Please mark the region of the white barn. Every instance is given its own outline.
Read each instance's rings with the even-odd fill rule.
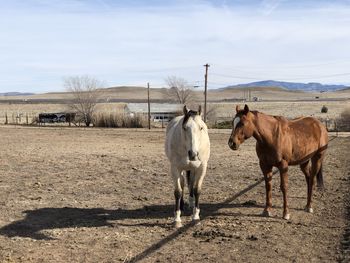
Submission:
[[[174,117],[182,114],[183,105],[181,104],[156,103],[151,103],[150,106],[151,120],[155,122],[168,122]],[[137,114],[147,115],[148,113],[148,104],[146,103],[128,103],[125,107],[124,109],[125,113],[129,115],[130,116],[134,116]]]

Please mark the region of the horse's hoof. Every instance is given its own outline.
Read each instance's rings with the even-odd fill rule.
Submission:
[[[290,214],[288,213],[284,215],[283,218],[283,219],[288,220],[290,220]]]
[[[181,221],[175,221],[174,224],[175,228],[181,228],[183,226]]]
[[[267,210],[264,210],[261,215],[265,217],[272,217],[273,216],[271,211]]]
[[[314,212],[312,207],[305,207],[305,211],[309,213],[313,213]]]
[[[192,217],[192,221],[194,222],[197,221],[195,222],[200,221],[200,219],[199,215],[193,215]]]
[[[200,217],[198,216],[192,216],[192,220],[193,222],[196,221],[200,221]]]
[[[194,208],[193,211],[192,219],[193,221],[198,220],[199,222],[200,219],[200,215],[199,217],[200,211],[200,209],[198,208]]]

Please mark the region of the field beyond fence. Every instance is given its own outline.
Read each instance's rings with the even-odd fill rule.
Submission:
[[[312,116],[320,120],[327,127],[328,131],[350,131],[350,101],[324,102],[306,102],[298,101],[296,102],[250,102],[249,105],[252,110],[256,110],[273,115],[281,115],[291,119],[300,116]],[[42,125],[69,126],[69,123],[64,122],[52,123],[39,123],[38,118],[40,113],[65,112],[68,110],[64,104],[34,104],[32,105],[0,104],[0,124],[17,125]],[[97,107],[92,124],[96,127],[119,128],[148,128],[147,115],[136,114],[133,118],[124,112],[125,103],[100,103]],[[208,115],[208,124],[209,128],[230,129],[233,116],[235,112],[233,103],[209,103],[210,112]],[[82,119],[77,117],[71,124],[73,126],[84,126]],[[165,127],[166,123],[162,125],[152,122],[151,127]],[[325,104],[328,108],[327,112],[321,112]]]

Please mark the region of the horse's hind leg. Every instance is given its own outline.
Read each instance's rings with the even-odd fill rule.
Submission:
[[[195,203],[194,194],[194,176],[193,171],[186,171],[188,187],[189,191],[189,208],[194,208]]]
[[[305,208],[306,211],[312,213],[313,211],[311,207],[311,195],[312,191],[310,191],[310,182],[311,178],[310,169],[310,161],[308,161],[300,165],[300,168],[304,174],[305,175],[305,179],[307,184],[307,204]]]
[[[184,197],[183,199],[184,193],[184,182],[185,180],[183,176],[180,177],[180,182],[182,191],[181,192],[180,205],[180,209],[183,213],[184,211]]]
[[[278,166],[280,173],[280,188],[283,194],[283,218],[289,221],[290,217],[288,205],[287,191],[288,189],[288,164],[286,161],[282,161],[279,167]]]
[[[200,219],[199,212],[200,214],[199,203],[199,199],[201,191],[202,184],[206,173],[207,165],[206,163],[201,163],[203,164],[199,168],[195,170],[194,178],[194,182],[193,191],[195,199],[195,205],[193,211],[193,215],[192,217],[193,221],[199,221]]]
[[[312,201],[313,189],[316,175],[318,174],[322,166],[323,156],[324,155],[318,154],[311,158],[311,173],[309,178],[308,193],[308,201],[306,207],[306,211],[311,213],[313,212],[312,205]]]

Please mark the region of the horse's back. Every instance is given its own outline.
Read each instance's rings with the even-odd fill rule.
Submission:
[[[289,121],[289,128],[292,133],[300,140],[300,139],[305,138],[305,143],[317,142],[318,147],[320,147],[324,146],[328,144],[328,133],[326,127],[317,119],[313,117],[302,117]]]
[[[282,147],[284,148],[283,155],[287,157],[289,164],[299,164],[306,160],[311,158],[322,153],[326,150],[328,142],[328,134],[326,129],[322,123],[316,119],[312,117],[304,117],[288,121],[288,128],[286,134],[288,134],[285,139]]]

